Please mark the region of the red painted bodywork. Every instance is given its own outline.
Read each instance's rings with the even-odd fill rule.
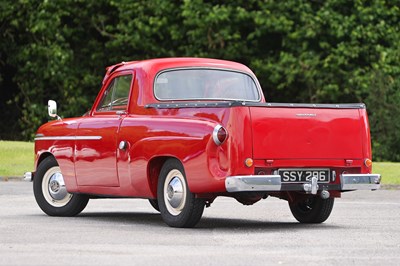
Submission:
[[[69,192],[109,196],[155,198],[158,175],[162,165],[168,158],[176,158],[182,162],[190,190],[198,195],[211,198],[220,195],[227,195],[224,179],[228,176],[257,174],[260,169],[268,174],[279,168],[325,167],[350,173],[370,173],[371,169],[364,166],[364,160],[371,157],[370,139],[367,115],[365,109],[313,109],[314,117],[300,117],[295,115],[301,113],[309,113],[309,109],[277,107],[255,107],[241,106],[221,108],[146,108],[146,104],[159,103],[153,93],[153,84],[156,74],[165,69],[194,67],[226,69],[248,73],[258,83],[253,73],[246,66],[233,62],[210,59],[184,58],[169,58],[124,63],[109,67],[103,81],[103,86],[90,112],[84,117],[66,119],[50,122],[42,126],[37,132],[37,136],[101,136],[101,140],[39,140],[35,142],[36,166],[47,156],[54,156],[59,164]],[[129,103],[127,111],[121,114],[115,112],[101,113],[96,112],[96,107],[111,79],[124,73],[131,73],[133,77]],[[212,139],[213,128],[218,125],[224,126],[228,132],[228,140],[218,147]],[[255,161],[253,167],[246,167],[244,163],[246,158],[251,158]],[[118,145],[122,141],[128,142],[126,150],[119,149]],[[266,102],[262,95],[260,102]]]

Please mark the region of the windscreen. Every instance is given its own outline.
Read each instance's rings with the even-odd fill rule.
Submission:
[[[229,70],[211,69],[180,69],[166,71],[161,73],[156,77],[154,85],[154,92],[157,99],[162,100],[226,100],[259,101],[260,97],[259,91],[252,77],[244,73]]]

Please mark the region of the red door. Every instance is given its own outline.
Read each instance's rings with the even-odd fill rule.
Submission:
[[[126,116],[131,85],[133,78],[132,73],[121,72],[119,73],[114,73],[105,85],[97,105],[91,115],[82,119],[81,123],[79,124],[76,136],[75,159],[75,172],[78,186],[94,186],[117,187],[120,185],[117,171],[117,165],[118,131],[123,118]]]
[[[78,186],[94,185],[97,186],[119,186],[118,177],[116,171],[116,145],[118,129],[121,121],[117,115],[96,115],[96,116],[83,119],[82,123],[80,123],[77,133],[76,148],[75,168]]]

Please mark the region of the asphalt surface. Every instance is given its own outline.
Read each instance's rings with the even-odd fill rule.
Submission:
[[[206,209],[202,219],[195,229],[178,229],[166,227],[159,215],[146,200],[134,199],[103,199],[91,200],[85,210],[78,217],[68,218],[46,216],[37,206],[33,196],[31,183],[10,181],[0,183],[0,265],[177,265],[385,265],[400,265],[400,190],[358,191],[344,194],[341,199],[337,199],[331,216],[324,224],[314,225],[304,225],[297,223],[291,214],[285,201],[269,198],[251,206],[244,206],[229,198],[218,198],[211,207]]]

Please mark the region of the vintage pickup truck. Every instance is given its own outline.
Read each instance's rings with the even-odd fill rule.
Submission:
[[[357,190],[377,190],[380,186],[381,175],[372,174],[370,135],[365,104],[291,104],[266,102],[259,83],[251,70],[242,64],[221,60],[197,58],[169,58],[124,62],[108,67],[101,89],[90,111],[81,117],[62,119],[57,115],[55,101],[49,101],[49,114],[57,119],[40,127],[35,138],[35,172],[25,173],[25,178],[33,181],[34,195],[39,206],[46,214],[54,216],[71,216],[79,214],[86,206],[89,199],[123,197],[148,199],[153,207],[159,211],[165,223],[173,227],[194,227],[200,219],[205,206],[209,207],[218,196],[233,197],[242,204],[250,205],[270,196],[286,200],[295,219],[302,223],[322,223],[329,217],[334,203],[334,198],[340,197],[342,192]]]

